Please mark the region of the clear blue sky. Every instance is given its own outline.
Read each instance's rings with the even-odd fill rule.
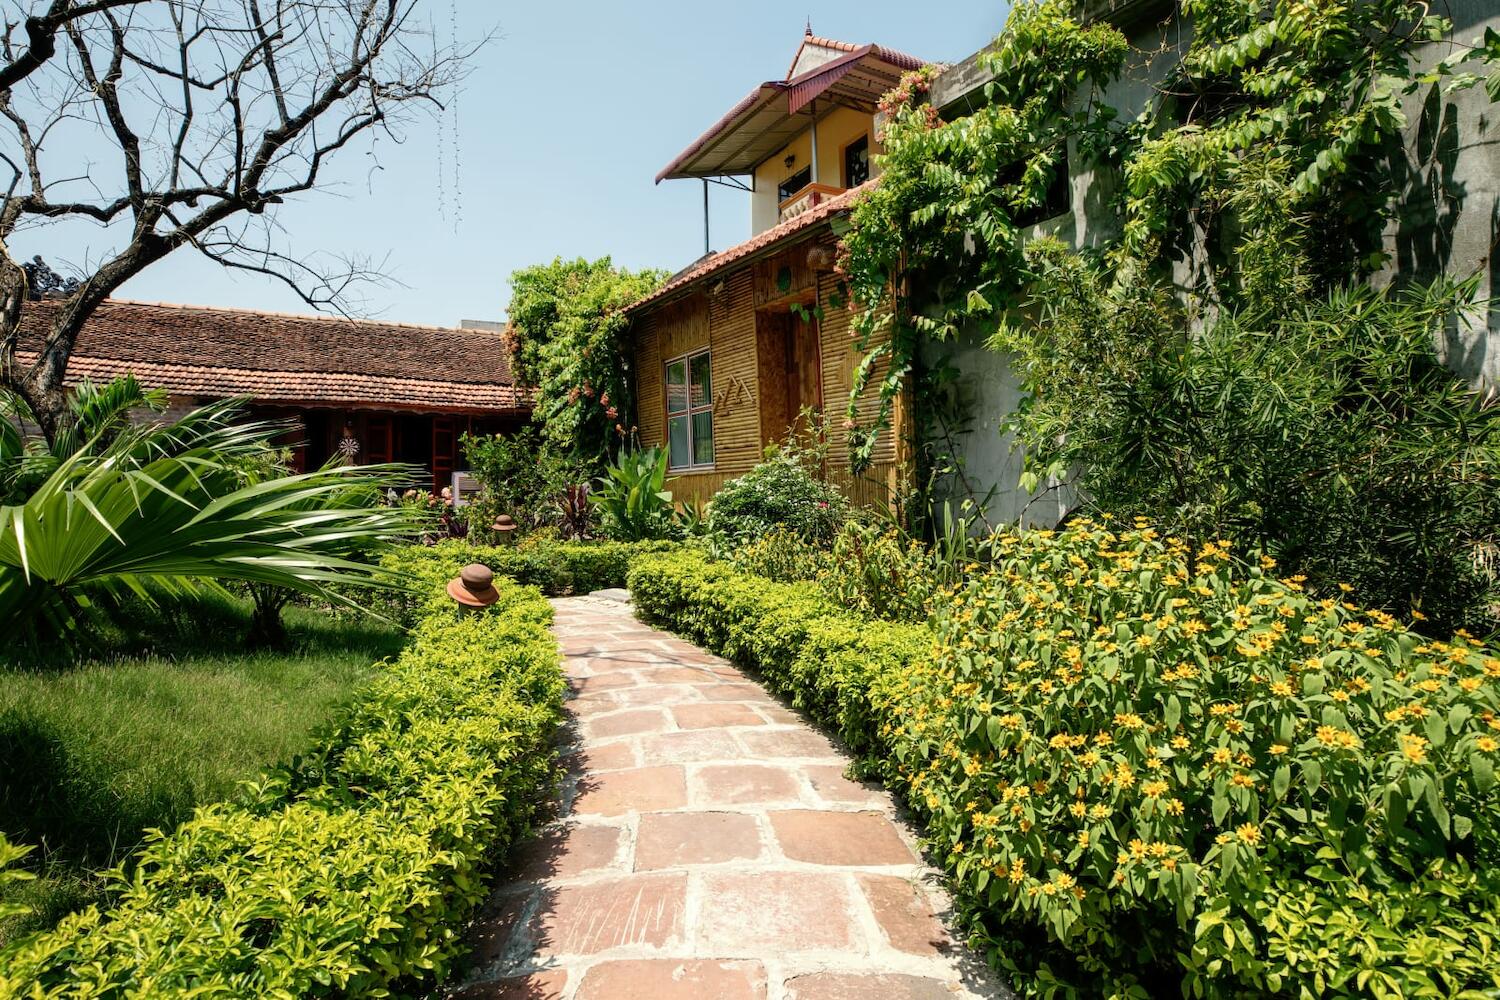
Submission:
[[[384,319],[447,325],[464,318],[501,319],[509,296],[507,276],[518,267],[560,256],[612,256],[620,266],[679,268],[702,253],[701,186],[692,180],[652,184],[655,173],[758,82],[783,76],[810,16],[815,33],[856,43],[877,42],[934,61],[958,61],[998,34],[1007,6],[1001,2],[878,0],[768,0],[758,3],[591,0],[497,3],[486,0],[426,0],[443,32],[454,2],[460,35],[479,36],[494,27],[499,36],[480,52],[449,119],[413,130],[403,146],[380,144],[380,170],[370,175],[369,145],[345,150],[333,174],[339,185],[285,206],[280,219],[296,252],[365,253],[385,260],[384,269],[399,283],[364,291],[369,313]],[[120,294],[140,299],[306,312],[301,301],[273,281],[226,271],[188,251],[179,251],[125,286]],[[74,231],[17,235],[14,251],[28,256],[39,251],[58,264],[100,256],[105,235]],[[714,249],[724,249],[748,236],[748,196],[716,189],[712,208]]]

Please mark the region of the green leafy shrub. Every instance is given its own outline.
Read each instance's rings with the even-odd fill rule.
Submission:
[[[673,495],[667,488],[668,452],[659,446],[647,449],[623,451],[607,469],[598,486],[588,497],[588,501],[599,514],[601,529],[606,536],[618,541],[634,541],[675,538],[681,534],[677,521]]]
[[[1308,594],[1303,579],[1275,579],[1268,556],[1248,566],[1232,560],[1223,542],[1194,549],[1142,527],[1120,532],[1083,520],[1067,530],[996,538],[996,562],[939,599],[932,631],[912,630],[900,658],[865,652],[860,644],[892,627],[840,616],[814,588],[748,577],[689,553],[640,559],[630,575],[637,606],[653,618],[762,669],[848,736],[917,810],[951,874],[976,942],[1034,996],[1489,996],[1500,987],[1495,761],[1500,749],[1500,658],[1464,635],[1442,643],[1411,632],[1387,614]],[[848,628],[856,654],[825,672],[809,652],[811,639],[834,622]]]
[[[499,541],[490,526],[498,515],[507,515],[513,519],[522,535],[558,524],[560,517],[560,505],[567,489],[585,480],[588,474],[583,465],[566,457],[544,441],[542,428],[532,423],[509,435],[465,435],[462,440],[463,452],[481,489],[462,510],[472,539],[481,542]]]
[[[837,489],[817,476],[812,455],[793,444],[770,447],[764,460],[744,475],[728,481],[713,498],[709,506],[708,525],[711,532],[732,542],[743,542],[760,538],[779,528],[804,541],[829,544],[848,514],[849,502]]]
[[[486,612],[458,619],[442,587],[449,568],[439,556],[412,568],[429,600],[408,649],[380,675],[319,750],[250,786],[247,804],[205,806],[191,821],[145,846],[129,873],[116,872],[117,901],[106,914],[92,907],[62,920],[55,929],[20,940],[0,954],[0,996],[63,998],[185,995],[250,996],[385,996],[396,982],[441,979],[459,950],[464,919],[484,895],[485,869],[530,825],[554,778],[551,739],[561,716],[563,686],[556,644],[547,630],[551,609],[538,591],[498,580],[502,600]]]
[[[644,555],[634,561],[627,581],[639,614],[760,671],[769,685],[820,720],[837,728],[848,745],[876,764],[883,756],[874,752],[881,743],[875,699],[932,648],[928,630],[908,624],[871,621],[845,611],[812,583],[780,583],[744,573],[693,550]]]
[[[429,548],[410,547],[393,550],[382,558],[382,567],[398,577],[407,577],[439,565],[451,580],[464,566],[476,562],[488,565],[495,573],[554,596],[590,593],[597,590],[624,587],[631,561],[642,554],[672,550],[677,543],[662,541],[623,542],[601,541],[561,541],[533,536],[513,546],[481,546],[454,539]],[[395,621],[410,625],[426,606],[422,596],[392,591],[374,608]]]
[[[634,429],[629,425],[635,408],[629,321],[623,309],[656,289],[669,275],[656,269],[633,272],[615,267],[608,257],[593,261],[560,259],[514,271],[510,279],[512,293],[508,314],[514,370],[522,380],[536,389],[535,412],[546,451],[583,465],[585,478],[598,474],[611,457],[625,445]]]

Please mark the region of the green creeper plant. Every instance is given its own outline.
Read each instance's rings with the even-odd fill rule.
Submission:
[[[624,308],[653,291],[666,279],[666,272],[655,270],[633,272],[615,267],[608,256],[595,261],[558,259],[518,270],[511,275],[512,296],[508,311],[513,363],[517,376],[536,389],[535,420],[541,425],[543,445],[558,456],[585,465],[585,475],[596,475],[628,441],[634,409],[632,354]]]

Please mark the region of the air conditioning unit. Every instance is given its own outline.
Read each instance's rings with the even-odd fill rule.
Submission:
[[[479,481],[470,473],[462,471],[456,471],[452,473],[451,487],[453,506],[457,508],[465,506],[481,488]]]

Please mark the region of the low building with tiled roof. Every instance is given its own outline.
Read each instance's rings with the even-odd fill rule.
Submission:
[[[666,165],[656,178],[730,183],[750,192],[752,238],[720,253],[706,253],[651,295],[630,306],[637,386],[637,432],[644,445],[666,445],[678,494],[703,498],[754,465],[768,444],[787,439],[805,411],[842,413],[861,357],[850,331],[851,315],[834,271],[837,223],[871,184],[879,140],[875,119],[880,98],[923,60],[884,46],[843,42],[814,36],[808,28],[784,79],[762,83]],[[860,502],[883,502],[897,485],[901,421],[877,443],[872,469],[857,479],[851,476],[841,431],[830,449],[830,470]]]
[[[71,385],[85,379],[98,383],[127,373],[170,393],[174,410],[229,396],[248,398],[253,416],[288,420],[298,425],[296,460],[301,467],[316,467],[341,449],[366,462],[402,461],[430,468],[436,488],[446,485],[462,463],[458,440],[464,432],[492,433],[512,429],[530,417],[530,396],[512,376],[508,351],[500,334],[490,329],[451,328],[260,311],[112,300],[102,303],[83,328],[67,368]],[[22,315],[19,359],[24,365],[35,357],[56,302],[29,303]]]

